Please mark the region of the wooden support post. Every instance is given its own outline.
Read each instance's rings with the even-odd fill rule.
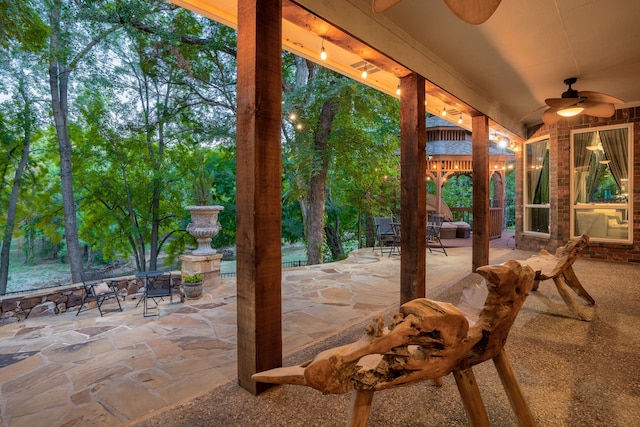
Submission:
[[[475,272],[477,268],[488,264],[489,260],[489,223],[490,217],[489,194],[489,130],[488,117],[483,116],[476,116],[472,118],[472,152],[473,174],[472,182],[473,188],[473,228],[472,251],[472,272]]]
[[[368,423],[374,391],[370,390],[365,391],[359,390],[353,390],[351,398],[351,403],[348,427],[366,427]]]
[[[280,137],[281,115],[281,63],[282,15],[281,0],[266,1],[238,0],[237,81],[237,188],[242,190],[237,192],[237,271],[238,381],[242,387],[255,394],[271,386],[264,383],[256,384],[250,376],[255,373],[282,365],[281,252],[281,154]]]
[[[425,78],[417,74],[413,73],[401,79],[400,137],[401,141],[401,264],[400,271],[401,293],[400,304],[405,303],[416,298],[424,298],[426,290],[426,137],[426,118],[424,106],[425,92]]]
[[[471,368],[463,370],[454,370],[453,374],[463,402],[464,407],[471,425],[474,427],[490,427],[488,416],[480,394],[478,386],[475,377]]]
[[[535,419],[529,407],[515,375],[515,373],[507,357],[504,349],[500,349],[502,350],[492,359],[500,378],[512,408],[519,420],[521,427],[536,427]]]

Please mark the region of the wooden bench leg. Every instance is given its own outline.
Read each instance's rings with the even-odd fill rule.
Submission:
[[[507,395],[512,408],[519,420],[521,427],[535,427],[536,423],[532,413],[523,394],[511,365],[507,357],[504,349],[502,349],[499,354],[494,357],[493,361]]]
[[[559,276],[552,278],[562,298],[570,309],[583,321],[590,321],[591,319],[579,306],[573,298],[570,293],[569,288],[565,282],[563,275],[559,275]]]
[[[539,272],[538,272],[535,279],[534,280],[531,291],[537,291],[539,287],[540,279],[538,277]]]
[[[369,390],[365,391],[355,390],[352,393],[348,427],[363,427],[367,426],[370,414],[371,405],[373,397],[374,391]]]
[[[463,402],[464,407],[470,422],[473,427],[490,427],[488,416],[479,391],[475,377],[471,368],[464,370],[458,370],[452,371]]]
[[[574,290],[574,292],[590,305],[595,305],[595,301],[585,289],[584,290],[571,265],[563,273],[565,281],[570,288]]]

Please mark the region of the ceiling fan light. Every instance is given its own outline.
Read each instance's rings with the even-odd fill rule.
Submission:
[[[558,115],[565,117],[572,117],[577,115],[581,113],[584,109],[583,107],[573,106],[574,107],[570,107],[562,109],[558,111],[557,112]]]

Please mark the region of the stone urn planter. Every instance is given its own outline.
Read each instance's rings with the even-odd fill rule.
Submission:
[[[203,281],[201,273],[195,273],[197,274],[183,276],[182,281],[182,285],[184,294],[187,299],[197,299],[201,297],[203,292]]]
[[[208,255],[215,254],[216,250],[211,247],[211,239],[220,231],[221,227],[218,221],[218,214],[225,207],[216,205],[210,206],[186,206],[185,209],[191,212],[191,223],[186,227],[187,232],[197,239],[198,244],[198,248],[191,252],[194,255]]]

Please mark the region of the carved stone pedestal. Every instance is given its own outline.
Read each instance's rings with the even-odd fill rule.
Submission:
[[[206,255],[182,255],[179,257],[182,262],[182,266],[181,270],[182,276],[201,273],[203,277],[203,287],[205,288],[220,285],[221,275],[220,269],[222,254],[216,254]]]

